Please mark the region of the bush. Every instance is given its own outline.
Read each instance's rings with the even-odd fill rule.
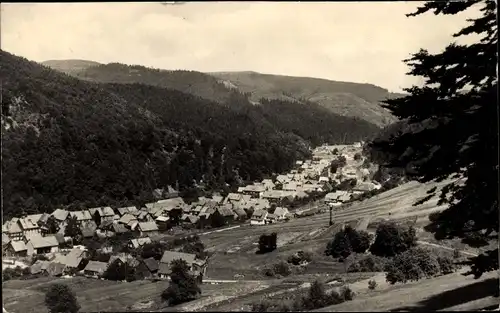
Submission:
[[[298,252],[293,254],[288,257],[287,262],[292,264],[295,265],[299,265],[305,262],[310,262],[312,259],[312,255],[310,252],[298,251]]]
[[[63,284],[52,284],[46,294],[45,299],[45,303],[50,313],[76,313],[80,310],[80,306],[77,302],[76,296],[68,286]]]
[[[339,294],[342,300],[343,299],[345,301],[350,301],[354,299],[355,295],[354,291],[348,286],[343,286],[340,291],[340,294]]]
[[[251,307],[251,312],[268,312],[269,308],[272,306],[270,302],[266,300],[263,300],[257,303],[253,303]]]
[[[349,265],[348,272],[380,272],[384,271],[388,259],[372,255],[366,255],[361,259],[357,260]]]
[[[389,283],[394,284],[398,282],[406,283],[408,281],[416,281],[425,277],[433,277],[440,273],[440,266],[437,257],[428,250],[420,248],[413,248],[396,256],[391,262],[387,264],[386,269],[387,273],[386,278]]]
[[[472,247],[477,247],[475,248],[486,246],[489,244],[488,239],[487,237],[482,234],[483,233],[476,231],[478,232],[472,232],[466,233],[464,238],[462,239],[462,243],[464,243]]]
[[[445,256],[439,256],[437,259],[439,266],[441,274],[445,275],[448,274],[452,273],[455,271],[456,265],[453,260],[449,257]]]
[[[371,290],[374,290],[376,288],[377,284],[378,283],[374,280],[369,280],[368,284],[368,288]]]
[[[289,276],[292,272],[288,264],[288,263],[281,261],[281,262],[274,264],[273,269],[275,274],[276,274],[280,275],[284,277]]]
[[[268,277],[273,277],[277,274],[275,273],[273,268],[264,268],[262,273],[264,273],[262,274]]]
[[[326,255],[330,255],[334,257],[340,257],[345,258],[354,252],[359,253],[363,253],[370,247],[371,235],[364,231],[358,231],[354,229],[350,226],[346,226],[343,231],[336,233],[332,241],[328,243],[326,250]]]
[[[412,226],[405,229],[401,226],[397,225],[393,222],[384,222],[377,227],[375,240],[370,249],[371,253],[378,256],[391,257],[406,251],[416,245],[416,231]]]
[[[260,236],[259,241],[259,252],[262,253],[267,253],[273,251],[277,248],[277,233],[273,233],[268,235],[264,234]]]

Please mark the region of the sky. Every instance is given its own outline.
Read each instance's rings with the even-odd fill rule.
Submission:
[[[37,62],[56,59],[85,59],[103,63],[116,62],[141,65],[164,69],[182,69],[206,72],[227,71],[254,71],[264,73],[324,78],[333,80],[375,84],[395,92],[422,82],[417,78],[406,75],[408,68],[402,61],[421,48],[425,48],[432,52],[438,52],[453,40],[451,36],[466,24],[465,18],[477,16],[477,12],[467,12],[451,16],[439,16],[429,13],[415,17],[406,17],[405,14],[414,12],[421,3],[417,2],[192,2],[173,5],[165,5],[158,3],[19,3],[1,4],[1,49]]]

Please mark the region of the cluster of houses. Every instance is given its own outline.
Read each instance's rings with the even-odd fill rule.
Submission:
[[[378,187],[367,179],[370,173],[369,169],[361,168],[359,158],[355,156],[361,152],[361,144],[340,146],[324,146],[314,149],[312,160],[297,161],[295,169],[285,175],[278,175],[274,180],[267,179],[239,188],[238,192],[230,193],[225,197],[214,195],[210,198],[201,197],[196,202],[189,204],[185,203],[176,190],[170,186],[165,190],[155,190],[156,198],[164,198],[155,202],[146,204],[140,209],[134,206],[118,208],[105,207],[93,208],[77,211],[58,209],[51,213],[35,214],[9,220],[2,225],[2,240],[3,254],[11,256],[31,256],[39,254],[57,253],[62,245],[73,239],[64,235],[69,220],[73,219],[79,227],[84,238],[96,236],[105,237],[131,232],[140,238],[132,239],[129,244],[131,248],[138,248],[160,232],[178,224],[202,228],[213,225],[214,220],[218,220],[222,225],[250,219],[251,225],[261,225],[289,219],[294,216],[288,209],[295,203],[303,203],[310,198],[325,194],[331,190],[331,184],[337,184],[346,179],[357,178],[358,184],[350,191],[338,191],[327,195],[326,201],[332,204],[341,203],[349,200],[352,194],[368,191]],[[330,170],[332,161],[343,155],[347,164],[334,172]],[[92,261],[90,268],[101,268],[105,265]],[[56,224],[58,230],[54,233],[49,221]],[[73,264],[74,257],[71,253],[69,264]]]
[[[174,251],[165,251],[159,261],[152,257],[144,259],[134,257],[130,254],[125,253],[121,253],[111,256],[108,262],[89,260],[89,255],[87,250],[81,246],[65,251],[59,251],[51,254],[48,260],[37,260],[30,268],[30,274],[47,274],[53,276],[73,275],[78,272],[89,278],[102,278],[110,265],[116,262],[125,264],[133,270],[135,279],[168,279],[171,272],[171,262],[174,260],[183,260],[187,263],[192,274],[198,276],[205,273],[206,267],[206,260],[197,259],[195,254],[186,253]]]
[[[356,184],[347,190],[336,190],[325,195],[324,201],[331,207],[339,206],[352,200],[354,196],[374,190],[380,189],[382,186],[378,183],[371,180],[372,173],[374,173],[377,169],[376,165],[362,166],[365,160],[361,153],[362,148],[360,143],[355,145],[329,146],[321,147],[317,157],[324,159],[327,155],[342,156],[345,158],[345,165],[338,168],[335,172],[330,174],[330,179],[339,185],[343,181],[354,179],[356,180]]]

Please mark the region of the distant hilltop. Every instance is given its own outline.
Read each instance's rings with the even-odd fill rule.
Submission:
[[[303,103],[317,103],[331,112],[342,116],[351,117],[367,121],[380,127],[386,126],[398,120],[390,112],[381,106],[381,102],[386,99],[400,97],[405,95],[390,92],[386,89],[370,84],[335,81],[317,78],[264,74],[253,71],[229,72],[212,72],[204,73],[193,71],[171,71],[155,69],[139,66],[130,66],[118,63],[102,64],[97,62],[85,60],[49,60],[41,63],[54,69],[77,77],[86,80],[109,83],[143,83],[190,93],[216,102],[227,102],[233,92],[237,91],[247,96],[250,103],[259,104],[261,99],[280,100]]]
[[[85,70],[86,69],[93,66],[98,66],[102,64],[94,61],[75,59],[70,59],[68,60],[49,60],[42,62],[42,64],[56,70],[70,74]]]

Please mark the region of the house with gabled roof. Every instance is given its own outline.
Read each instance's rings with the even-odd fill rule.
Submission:
[[[269,213],[267,211],[259,209],[258,209],[254,211],[251,218],[251,225],[262,225],[266,224],[266,219]]]
[[[226,224],[231,222],[234,221],[234,213],[232,209],[232,205],[230,204],[224,204],[226,205],[222,205],[217,208],[217,212],[223,217],[226,223]]]
[[[212,201],[217,202],[215,203],[220,203],[225,199],[222,196],[218,195],[213,195],[212,197]]]
[[[153,220],[154,216],[156,216],[156,217],[160,215],[164,212],[164,209],[162,208],[153,208],[152,211],[154,213],[150,213],[145,211],[141,211],[136,215],[135,216],[138,222],[148,222]]]
[[[253,200],[255,199],[250,196],[251,195],[246,195],[242,194],[240,201],[236,203],[246,203]],[[234,205],[234,202],[233,203]]]
[[[69,253],[65,255],[59,255],[54,258],[53,262],[56,262],[65,265],[66,269],[70,270],[77,269],[85,258],[87,257],[87,253],[85,250],[77,249],[71,249]]]
[[[137,227],[137,231],[139,232],[141,237],[143,237],[157,235],[159,231],[157,224],[153,221],[154,222],[142,222],[138,223]]]
[[[254,184],[253,185],[249,185],[243,188],[242,194],[250,195],[251,197],[258,198],[262,192],[266,191],[266,187],[264,185],[260,185]]]
[[[186,204],[182,198],[180,197],[177,197],[173,198],[160,200],[153,206],[158,206],[168,208],[173,208],[181,206]]]
[[[6,253],[8,256],[12,256],[21,257],[27,256],[27,249],[26,245],[24,241],[18,240],[14,241],[10,241],[7,245],[6,249]]]
[[[276,177],[276,181],[282,184],[284,184],[292,180],[291,179],[291,178],[286,175],[279,175]]]
[[[37,223],[37,222],[28,217],[24,217],[19,219],[18,223],[21,228],[23,235],[24,236],[34,234],[40,234],[40,227]]]
[[[13,241],[17,241],[22,240],[23,236],[23,231],[21,227],[18,222],[18,219],[15,220],[17,221],[11,220],[10,222],[7,226],[6,224],[6,233],[11,240]]]
[[[133,221],[138,221],[138,219],[134,216],[132,214],[126,213],[120,218],[119,223],[126,225]]]
[[[113,223],[112,226],[112,231],[116,234],[121,234],[129,232],[130,230],[126,228],[124,224]]]
[[[30,268],[30,273],[33,274],[37,274],[41,273],[46,272],[50,264],[50,262],[49,261],[37,260]]]
[[[115,210],[119,213],[118,214],[120,217],[128,213],[133,215],[133,213],[138,211],[136,206],[130,206],[128,207],[124,207],[118,208]]]
[[[56,209],[51,215],[54,217],[59,224],[65,223],[69,215],[69,212],[65,210],[61,209]]]
[[[262,181],[262,185],[264,186],[266,190],[273,190],[275,186],[275,183],[270,179],[263,179]]]
[[[236,220],[242,221],[246,220],[248,216],[246,212],[242,207],[238,206],[233,206],[234,218]]]
[[[171,265],[172,261],[177,260],[184,260],[192,271],[196,258],[195,254],[172,251],[165,251],[160,261],[158,272],[158,276],[161,278],[169,278],[171,271]]]
[[[49,236],[43,237],[40,235],[33,235],[28,241],[26,245],[27,251],[27,255],[29,256],[37,254],[42,254],[53,253],[59,251],[59,243],[55,236]]]
[[[83,210],[79,211],[75,211],[69,212],[69,216],[72,218],[76,218],[76,221],[79,226],[83,225],[91,221],[92,221],[92,217],[89,211],[87,210]]]
[[[151,244],[152,242],[151,238],[147,237],[141,237],[143,238],[139,238],[131,239],[128,245],[129,247],[130,248],[137,249],[147,244]]]
[[[199,220],[199,217],[194,215],[188,214],[183,214],[181,217],[181,221],[185,223],[193,224],[197,224]]]
[[[143,262],[146,266],[150,273],[155,274],[158,272],[159,266],[159,261],[156,260],[152,257],[149,258],[145,259],[144,258]]]
[[[296,191],[298,187],[298,186],[297,182],[292,181],[290,182],[289,182],[283,185],[282,190],[287,191]]]
[[[203,206],[201,205],[196,205],[192,210],[192,214],[195,215],[199,215],[203,208]]]
[[[273,214],[276,218],[278,220],[282,220],[286,219],[286,215],[290,212],[289,211],[287,208],[283,207],[278,207],[274,210]]]
[[[115,212],[114,211],[111,207],[107,206],[107,207],[99,207],[95,213],[100,219],[101,223],[104,221],[113,221],[114,219]]]
[[[102,276],[105,272],[107,270],[108,264],[104,262],[96,261],[89,261],[89,262],[84,269],[84,274],[88,277],[97,278]]]
[[[241,200],[242,199],[242,195],[238,193],[229,193],[223,203],[228,203],[237,202]]]
[[[47,272],[50,276],[54,276],[57,277],[62,276],[66,267],[65,265],[60,263],[50,262],[47,268]]]
[[[35,214],[27,215],[26,218],[27,218],[33,222],[33,223],[38,224],[43,216],[44,216],[43,212],[42,214]]]

